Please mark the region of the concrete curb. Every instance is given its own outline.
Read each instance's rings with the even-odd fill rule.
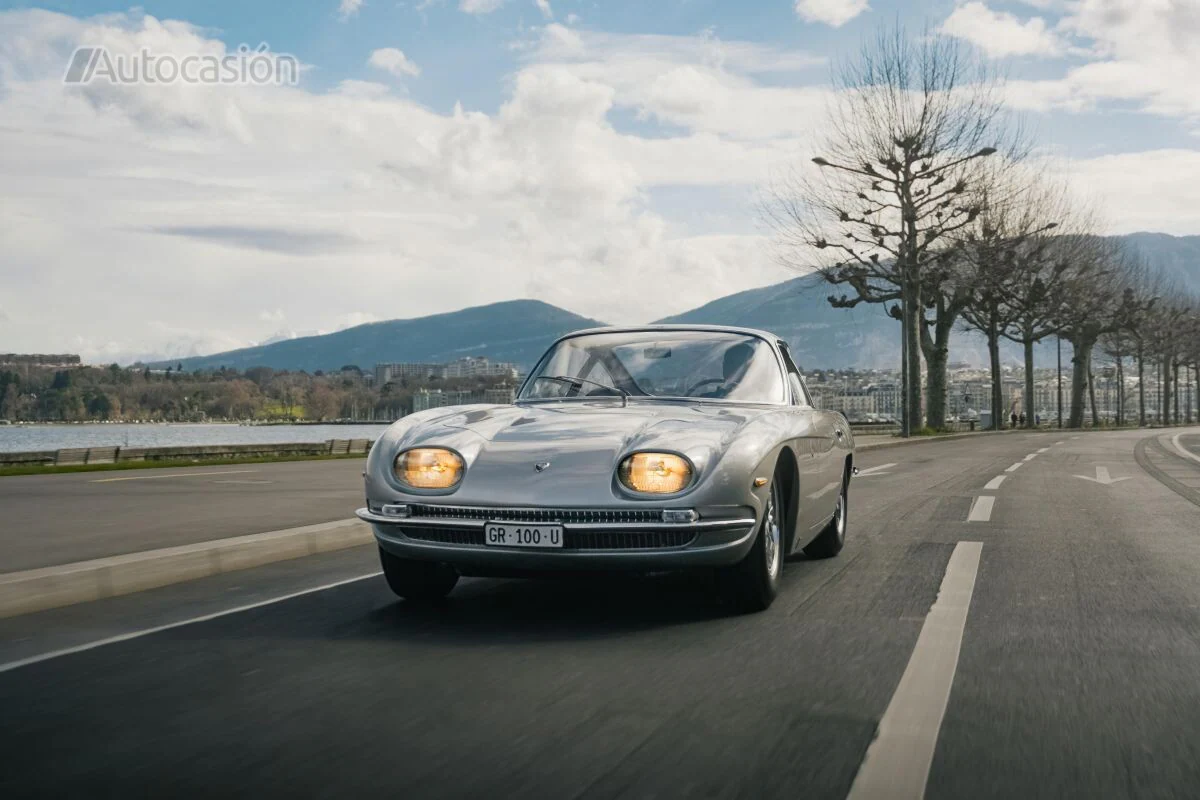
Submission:
[[[1006,435],[1020,433],[1038,433],[1037,428],[1031,431],[1023,429],[1007,429],[1000,431],[983,431],[936,435],[937,436],[919,436],[906,439],[898,438],[894,441],[866,443],[861,445],[856,445],[856,452],[901,446],[958,440],[986,436]]]
[[[4,574],[0,574],[0,618],[7,617],[121,595],[218,574],[374,542],[370,526],[356,519],[351,519],[268,532]]]

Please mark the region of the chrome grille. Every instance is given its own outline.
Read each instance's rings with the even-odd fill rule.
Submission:
[[[426,505],[410,505],[411,518],[459,519],[484,522],[489,521],[515,521],[535,523],[548,523],[559,522],[567,524],[625,523],[662,523],[662,509],[607,509],[553,508],[509,508],[465,507]]]
[[[682,530],[676,531],[667,530],[663,531],[598,531],[594,532],[564,531],[564,550],[629,550],[683,547],[691,543],[696,536],[695,532]],[[415,527],[407,526],[401,529],[406,537],[420,541],[442,544],[477,546],[485,546],[483,529],[474,527]],[[530,552],[556,552],[552,549],[530,549]]]

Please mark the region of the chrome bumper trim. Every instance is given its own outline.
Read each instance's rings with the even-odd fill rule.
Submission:
[[[694,530],[705,531],[744,527],[748,525],[754,525],[756,521],[753,517],[732,519],[702,520],[688,523],[638,522],[597,523],[562,523],[551,521],[528,522],[532,525],[561,525],[567,531],[657,531],[661,530],[678,531]],[[483,527],[487,520],[423,517],[400,517],[383,515],[361,507],[355,511],[357,518],[370,523],[403,527],[453,527],[458,528]],[[506,509],[506,511],[519,512],[526,509]],[[504,520],[508,524],[524,521]]]

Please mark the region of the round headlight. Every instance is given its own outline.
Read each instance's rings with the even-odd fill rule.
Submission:
[[[657,494],[672,494],[683,490],[690,484],[692,477],[692,468],[687,460],[675,454],[647,452],[634,454],[623,460],[618,470],[618,478],[625,487],[635,492]]]
[[[395,460],[394,471],[400,481],[411,487],[419,489],[447,489],[456,486],[460,481],[465,468],[462,458],[454,452],[440,448],[417,448],[400,453]]]

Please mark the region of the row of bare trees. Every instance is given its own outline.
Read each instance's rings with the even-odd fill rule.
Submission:
[[[1197,362],[1197,303],[1168,287],[1114,239],[1101,236],[1098,213],[1075,199],[1065,183],[1046,177],[1045,165],[1032,161],[1029,136],[1003,106],[1004,81],[985,61],[964,51],[955,41],[933,34],[912,38],[899,26],[884,29],[835,75],[834,98],[819,156],[773,184],[762,209],[777,234],[782,261],[805,272],[814,269],[843,292],[828,298],[836,308],[879,302],[901,323],[902,427],[905,434],[922,426],[945,427],[950,334],[958,327],[979,330],[987,340],[991,364],[993,425],[1004,425],[999,345],[1005,338],[1024,347],[1026,399],[1034,398],[1034,346],[1052,335],[1071,343],[1072,356],[1069,426],[1083,425],[1086,393],[1093,387],[1093,355],[1097,348],[1114,359],[1122,376],[1126,357],[1134,357],[1141,377],[1148,359],[1156,360],[1164,381],[1176,381],[1180,366]],[[922,377],[927,388],[928,408],[923,408]],[[1143,398],[1138,418],[1146,420]]]

